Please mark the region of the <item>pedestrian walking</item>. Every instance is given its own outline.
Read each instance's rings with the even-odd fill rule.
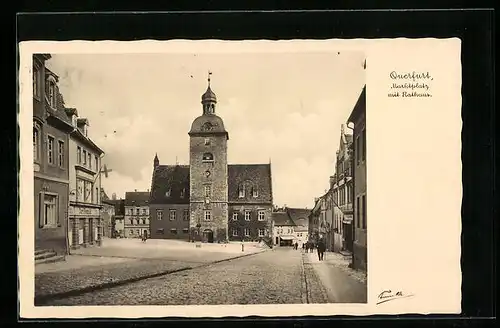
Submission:
[[[296,250],[298,249],[298,244],[299,243],[295,242],[294,247],[295,251]]]
[[[317,250],[319,261],[323,261],[324,257],[324,253],[326,249],[326,246],[323,240],[321,239],[320,239],[317,244]]]
[[[305,251],[305,247],[306,243],[302,243],[302,249],[304,253]]]

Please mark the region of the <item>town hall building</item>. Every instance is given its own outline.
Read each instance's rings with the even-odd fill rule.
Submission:
[[[202,114],[193,121],[189,135],[190,165],[160,165],[159,158],[155,155],[150,196],[150,238],[183,239],[193,241],[215,242],[238,241],[272,241],[272,189],[271,164],[228,164],[227,157],[229,135],[224,126],[223,119],[216,115],[217,97],[211,89],[209,76],[207,90],[202,96]]]

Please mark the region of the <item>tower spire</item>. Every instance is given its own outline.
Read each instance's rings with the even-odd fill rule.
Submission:
[[[210,84],[212,72],[209,70],[208,71],[208,87],[210,87]]]

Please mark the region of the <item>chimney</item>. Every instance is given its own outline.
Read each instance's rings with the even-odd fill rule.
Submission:
[[[112,196],[112,200],[116,200],[117,198],[116,193],[113,193]]]

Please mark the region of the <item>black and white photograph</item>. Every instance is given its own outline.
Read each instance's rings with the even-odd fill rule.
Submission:
[[[186,40],[117,42],[113,41],[28,42],[20,46],[20,140],[19,289],[21,313],[31,318],[110,318],[353,315],[453,312],[460,308],[460,127],[460,60],[460,43],[455,40],[399,40],[251,41]]]
[[[365,81],[366,58],[363,52],[341,50],[327,53],[113,54],[33,54],[33,142],[35,250],[35,306],[287,304],[318,303],[367,303],[367,253]]]

